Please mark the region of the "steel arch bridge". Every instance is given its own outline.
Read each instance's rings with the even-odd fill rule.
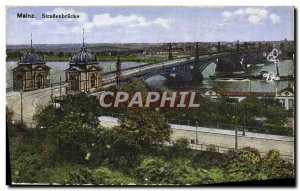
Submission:
[[[139,78],[145,81],[150,78],[154,76],[160,75],[166,78],[175,77],[179,77],[183,79],[188,81],[192,80],[192,75],[189,74],[189,71],[183,71],[173,68],[175,69],[171,68],[173,69],[163,69],[158,71],[154,71],[146,74]]]

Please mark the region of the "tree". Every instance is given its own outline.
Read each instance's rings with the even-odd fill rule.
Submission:
[[[263,158],[262,165],[262,172],[267,175],[267,177],[271,179],[290,178],[294,177],[294,165],[290,163],[285,161],[280,157],[280,153],[278,151],[272,150],[271,151],[270,150],[264,159]]]
[[[137,78],[132,78],[126,83],[121,85],[121,90],[129,93],[142,92],[147,92],[147,86],[145,82]]]
[[[246,147],[236,153],[230,161],[226,164],[225,171],[227,181],[242,181],[259,180],[274,179],[285,178],[289,178],[293,177],[294,170],[294,166],[290,163],[284,161],[280,156],[279,151],[270,151],[265,158],[262,158],[257,150],[249,147]]]
[[[67,113],[71,111],[77,112],[84,113],[84,114],[91,113],[96,116],[98,116],[100,111],[100,108],[99,101],[96,96],[91,95],[84,93],[79,93],[75,95],[69,95],[65,97],[61,103],[61,110],[65,113]]]
[[[216,183],[224,181],[223,174],[222,170],[217,168],[207,170],[202,168],[196,168],[191,165],[189,160],[175,160],[168,162],[158,158],[148,157],[142,161],[140,165],[137,169],[137,178],[142,182],[148,184],[175,184],[184,185],[188,184],[195,185],[211,183]]]
[[[184,157],[192,150],[189,147],[189,142],[187,138],[180,138],[176,140],[173,144],[169,152],[172,154],[172,157],[181,158],[179,157]]]
[[[126,185],[135,184],[136,182],[135,180],[121,173],[112,171],[109,168],[105,167],[99,167],[92,171],[92,174],[95,184],[114,185]]]
[[[173,167],[169,164],[161,159],[157,158],[147,157],[141,163],[137,169],[137,176],[140,181],[146,184],[170,184],[170,180],[172,179],[172,169]]]
[[[60,51],[58,54],[59,57],[63,57],[64,56],[64,52]]]
[[[95,136],[98,128],[98,121],[97,117],[96,117],[91,114],[87,114],[75,112],[71,112],[65,115],[63,119],[59,122],[57,126],[48,129],[48,135],[46,139],[46,144],[45,146],[47,151],[48,146],[54,145],[56,149],[53,153],[48,154],[54,154],[58,158],[64,161],[71,161],[81,163],[84,161],[89,160],[90,155],[90,151],[92,144],[95,140]]]
[[[54,104],[50,104],[43,106],[38,107],[38,108],[33,118],[37,122],[37,126],[40,127],[47,128],[56,127],[60,121],[62,121],[65,116],[66,115],[72,112],[79,113],[84,114],[82,115],[88,116],[92,115],[97,118],[100,112],[100,106],[98,101],[96,97],[95,96],[91,96],[84,93],[78,93],[80,94],[66,96],[60,103],[60,108],[55,108]]]
[[[261,157],[258,151],[255,149],[248,147],[237,152],[231,160],[226,164],[225,171],[227,181],[241,181],[260,180],[267,179],[267,175],[261,172],[260,168],[261,166]]]
[[[170,135],[170,126],[166,122],[163,116],[156,111],[146,110],[141,110],[137,111],[130,111],[126,114],[120,119],[120,126],[118,129],[120,133],[125,134],[128,138],[128,144],[134,144],[138,145],[145,150],[150,147],[155,146],[162,145],[165,141],[169,141]]]
[[[69,172],[68,179],[64,182],[67,184],[73,184],[77,185],[84,184],[91,184],[95,182],[93,179],[92,175],[89,169],[80,168],[74,171]]]
[[[34,114],[33,118],[36,122],[37,123],[37,127],[42,128],[51,128],[57,126],[58,122],[62,120],[65,114],[60,110],[56,109],[53,104],[48,104],[50,105],[40,106],[38,107],[35,114]]]
[[[93,166],[97,166],[102,165],[108,166],[113,169],[118,169],[125,173],[130,173],[134,167],[139,161],[138,158],[138,154],[140,150],[140,145],[132,144],[128,141],[129,137],[125,135],[127,134],[122,134],[118,133],[115,129],[102,129],[97,133],[97,137],[94,143],[92,143],[90,162]]]

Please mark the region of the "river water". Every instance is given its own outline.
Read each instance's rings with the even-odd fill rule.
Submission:
[[[211,75],[215,75],[216,64],[212,63],[202,72],[204,79],[203,84],[199,85],[191,85],[190,89],[188,88],[185,90],[191,90],[196,89],[200,91],[211,88],[216,87],[224,89],[228,91],[237,91],[246,92],[250,91],[255,92],[276,92],[276,88],[280,90],[288,86],[288,83],[291,83],[291,85],[295,85],[293,81],[283,81],[267,82],[264,80],[247,80],[249,79],[241,80],[213,80],[208,77]],[[287,75],[292,75],[294,72],[294,60],[283,60],[279,62],[279,67],[280,75],[284,76]],[[263,66],[252,66],[246,70],[249,74],[256,75],[260,74],[260,71],[265,70],[274,73],[276,73],[275,65],[270,64]],[[166,79],[161,76],[155,76],[145,81],[153,87],[162,87],[169,88],[166,84]]]
[[[60,77],[61,78],[63,82],[65,80],[65,76],[64,71],[65,70],[69,68],[69,62],[46,62],[47,66],[51,67],[50,74],[52,83],[53,82],[59,82]],[[13,83],[12,71],[11,70],[17,66],[17,62],[7,62],[6,67],[7,72],[6,75],[6,79],[7,87],[12,87]],[[117,71],[116,70],[116,61],[102,61],[104,62],[99,62],[99,64],[102,68],[103,72]],[[146,64],[148,63],[140,62],[122,62],[122,68],[124,69],[139,66]]]
[[[212,80],[208,77],[211,75],[214,75],[216,64],[212,63],[203,71],[203,76],[205,79],[201,85],[192,85],[187,89],[191,90],[195,89],[199,90],[208,89],[214,87],[218,87],[230,91],[241,91],[264,92],[275,92],[277,87],[279,90],[284,88],[288,86],[288,83],[294,84],[294,81],[285,81],[267,82],[264,80],[250,80],[246,79],[241,81],[231,80]],[[51,69],[51,76],[52,82],[58,82],[60,77],[61,77],[64,82],[65,77],[64,72],[69,66],[69,62],[47,62],[47,64]],[[280,76],[289,75],[294,73],[294,60],[283,60],[279,62],[279,66]],[[155,87],[175,89],[166,85],[166,79],[161,76],[154,76],[146,81],[150,86]],[[259,74],[261,70],[266,70],[270,72],[275,73],[276,69],[273,64],[270,64],[266,66],[252,66],[249,68],[247,70],[249,74]],[[6,77],[7,87],[12,87],[12,73],[11,69],[17,66],[17,62],[7,62],[6,66],[7,70]],[[112,62],[99,62],[99,65],[103,68],[103,72],[116,71],[115,61]],[[142,62],[122,62],[122,68],[128,68],[146,64]]]

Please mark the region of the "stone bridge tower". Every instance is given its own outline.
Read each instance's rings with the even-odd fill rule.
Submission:
[[[121,61],[120,56],[118,56],[116,66],[116,84],[119,89],[121,82],[122,72],[121,74],[122,65]]]
[[[221,47],[220,42],[218,42],[217,51],[219,54],[221,51]]]
[[[248,48],[248,43],[246,42],[244,42],[244,50],[247,50]]]
[[[168,58],[169,60],[173,60],[174,58],[173,59],[172,49],[172,45],[173,44],[169,43],[169,54]]]
[[[194,66],[192,71],[193,79],[194,82],[201,82],[203,81],[203,77],[201,72],[200,71],[200,67],[199,52],[199,44],[200,43],[196,42],[195,53],[195,59]]]

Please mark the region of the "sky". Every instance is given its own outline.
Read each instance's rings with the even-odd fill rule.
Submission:
[[[294,11],[293,7],[157,7],[153,6],[145,7],[7,7],[7,45],[30,44],[30,33],[32,33],[34,44],[49,44],[78,43],[82,43],[82,31],[83,27],[85,31],[85,43],[150,43],[173,42],[206,42],[229,41],[274,41],[286,39],[290,40],[294,40]],[[78,14],[80,19],[52,19],[42,18],[42,13],[49,14]],[[29,13],[34,14],[36,18],[17,18],[17,13]]]

